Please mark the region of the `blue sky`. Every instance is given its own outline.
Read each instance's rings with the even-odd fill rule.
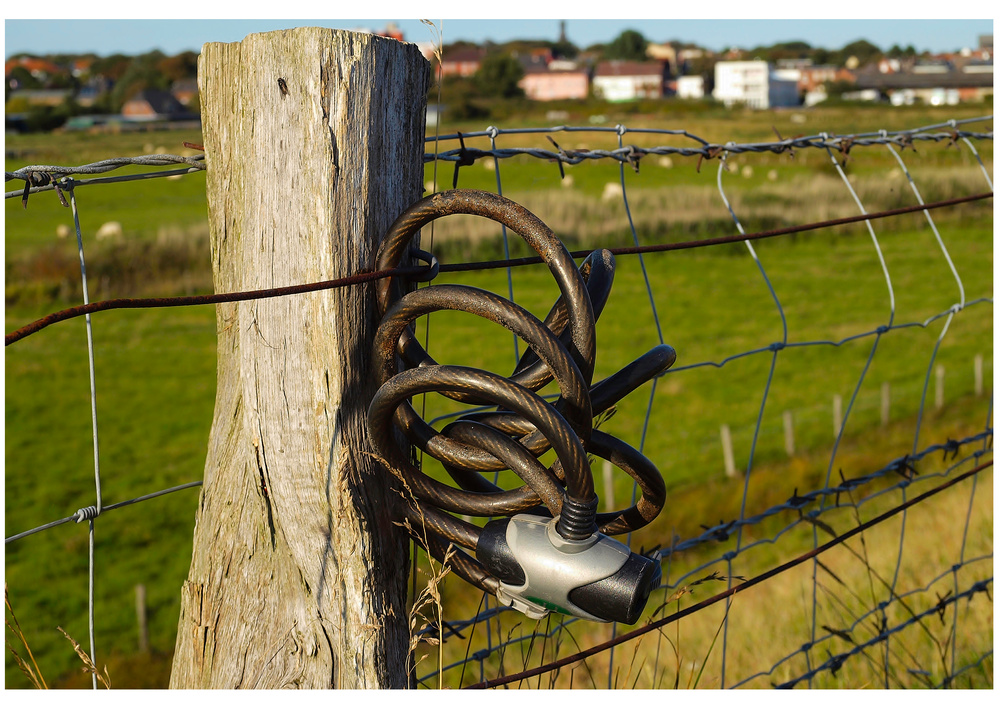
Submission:
[[[637,29],[652,41],[683,40],[717,50],[736,45],[745,47],[791,40],[804,40],[813,45],[835,49],[857,39],[866,39],[887,50],[892,44],[913,45],[919,50],[952,51],[976,46],[979,35],[993,33],[993,21],[984,8],[978,8],[984,19],[833,19],[754,19],[581,19],[580,3],[570,5],[551,0],[544,6],[553,19],[513,19],[520,5],[516,2],[495,6],[504,9],[507,19],[475,19],[471,6],[422,7],[411,3],[379,2],[381,18],[309,19],[322,16],[339,4],[282,3],[283,8],[313,12],[286,19],[115,19],[113,13],[108,19],[5,19],[4,56],[16,53],[95,52],[103,56],[117,52],[134,54],[156,49],[172,54],[185,50],[199,50],[204,42],[237,42],[250,33],[307,25],[352,29],[363,27],[380,30],[389,20],[398,23],[408,41],[432,41],[436,32],[416,19],[402,19],[405,14],[438,18],[445,43],[461,40],[557,39],[560,17],[566,16],[568,38],[579,46],[609,41],[624,29]],[[180,0],[170,5],[182,17],[198,17],[208,5]],[[63,4],[57,0],[27,8],[50,10],[57,17]],[[66,3],[67,14],[79,13],[80,6]],[[851,10],[850,4],[836,6],[841,17]],[[908,17],[886,6],[886,16]],[[780,4],[766,6],[780,15]],[[122,6],[138,16],[135,5]],[[530,11],[519,16],[530,17]]]

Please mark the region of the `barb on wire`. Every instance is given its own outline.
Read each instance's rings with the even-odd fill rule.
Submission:
[[[647,129],[627,129],[631,133],[679,135],[696,142],[698,146],[667,146],[641,147],[633,145],[623,146],[613,150],[592,150],[580,149],[569,151],[557,145],[555,151],[539,148],[472,149],[464,147],[466,139],[492,135],[488,132],[460,132],[453,135],[427,137],[427,143],[459,139],[462,148],[424,154],[424,163],[430,163],[436,160],[461,162],[484,157],[499,159],[527,156],[572,165],[588,160],[608,159],[631,165],[638,172],[638,161],[647,155],[698,157],[698,170],[704,159],[714,159],[726,152],[734,154],[753,153],[794,154],[795,149],[828,149],[840,152],[846,162],[852,149],[857,147],[894,144],[915,149],[915,142],[937,142],[946,141],[950,144],[969,139],[993,140],[993,131],[970,131],[957,128],[958,124],[979,123],[992,120],[992,115],[915,129],[890,132],[871,132],[835,136],[831,134],[795,137],[774,142],[714,144],[687,131]],[[550,134],[556,132],[620,132],[619,127],[575,127],[562,126],[534,129],[501,130],[493,127],[493,136],[504,134]]]
[[[31,174],[39,173],[46,174],[52,179],[57,180],[70,175],[92,175],[110,172],[128,166],[165,166],[177,164],[184,164],[202,170],[206,168],[203,154],[189,157],[167,154],[156,154],[133,157],[121,157],[102,160],[94,163],[77,166],[36,165],[24,167],[11,172],[5,172],[5,181],[18,180],[29,180]]]
[[[919,503],[952,487],[979,472],[992,466],[992,460],[965,472],[943,484],[890,509],[808,552],[787,561],[761,574],[686,608],[577,653],[518,673],[499,677],[492,680],[471,685],[469,689],[495,688],[550,672],[586,659],[618,645],[659,629],[666,625],[695,613],[774,577],[829,550]],[[985,590],[985,583],[979,583],[969,590],[977,592]],[[968,592],[961,595],[969,598],[972,594]]]
[[[937,614],[943,619],[945,610],[948,606],[957,604],[960,599],[970,599],[978,593],[984,593],[989,597],[989,587],[993,582],[993,578],[989,577],[975,583],[964,591],[952,596],[950,591],[944,596],[940,596],[936,604],[922,612],[916,614],[892,628],[888,628],[866,641],[856,644],[848,637],[847,641],[855,645],[851,650],[834,655],[827,650],[828,660],[804,673],[775,687],[781,689],[789,689],[804,681],[811,681],[819,672],[828,671],[834,675],[850,657],[863,652],[867,649],[885,641],[893,634],[900,632],[928,617]]]
[[[838,156],[837,168],[845,167],[853,151],[857,161],[859,147],[884,146],[895,155],[894,148],[916,150],[920,142],[945,142],[946,146],[961,149],[962,142],[970,147],[990,185],[990,192],[926,204],[909,179],[919,205],[870,214],[861,215],[755,233],[742,233],[703,240],[656,245],[636,245],[609,251],[615,255],[661,252],[755,240],[922,211],[935,210],[964,203],[992,199],[992,182],[971,140],[992,141],[992,129],[972,132],[965,127],[974,122],[992,121],[991,116],[894,132],[884,131],[844,135],[824,134],[784,138],[775,126],[776,142],[714,144],[686,131],[559,126],[546,129],[522,129],[500,130],[492,127],[486,132],[460,132],[451,137],[428,137],[428,141],[456,140],[461,148],[424,155],[425,161],[450,160],[455,162],[454,182],[456,186],[460,167],[473,165],[479,157],[495,159],[499,187],[499,159],[527,156],[556,163],[561,177],[565,177],[565,166],[592,160],[613,160],[638,172],[642,158],[653,155],[697,157],[697,170],[705,159],[725,160],[726,154],[765,153],[794,155],[797,150],[821,149]],[[722,564],[731,566],[734,558],[752,548],[773,544],[804,523],[811,523],[832,539],[814,550],[761,575],[742,582],[720,594],[646,626],[648,632],[731,596],[810,558],[837,580],[833,572],[817,560],[820,552],[851,537],[978,472],[992,466],[992,461],[982,462],[992,452],[992,429],[987,419],[987,428],[979,434],[964,437],[960,434],[918,451],[916,441],[911,452],[893,460],[881,469],[866,474],[845,476],[843,468],[838,470],[840,481],[799,495],[797,487],[784,501],[752,516],[741,511],[738,518],[712,526],[702,526],[704,532],[683,541],[676,533],[669,546],[658,545],[646,552],[662,559],[703,545],[714,546],[735,539],[735,548],[685,573],[668,573],[664,590],[675,587],[674,594],[691,591],[694,584],[723,577],[714,568]],[[806,673],[785,684],[809,681],[820,671],[839,673],[851,656],[865,653],[873,644],[888,643],[890,636],[935,614],[943,623],[948,607],[981,592],[989,599],[992,577],[961,590],[957,571],[976,560],[992,560],[992,554],[966,559],[963,542],[962,558],[920,591],[934,597],[934,605],[921,614],[904,605],[912,619],[891,625],[885,611],[890,602],[901,602],[913,593],[897,594],[894,583],[889,598],[843,627],[828,619],[821,627],[827,634],[813,639],[782,660],[783,664],[797,654],[806,654]],[[30,166],[6,174],[6,181],[24,181],[24,189],[6,193],[6,198],[21,197],[24,208],[31,192],[55,190],[66,206],[62,189],[93,183],[143,179],[205,170],[205,155],[190,157],[163,155],[108,160],[84,166]],[[163,307],[251,300],[340,287],[390,277],[404,277],[416,281],[428,280],[429,270],[419,267],[356,274],[347,278],[302,285],[239,293],[173,298],[119,299],[79,306],[50,315],[5,336],[8,345],[53,323],[99,311],[122,308]],[[864,333],[837,340],[789,341],[787,335],[782,341],[716,362],[703,362],[673,369],[677,372],[709,365],[719,367],[738,357],[795,347],[837,345],[903,328],[924,327],[944,317],[949,321],[960,309],[981,303],[993,303],[988,297],[966,302],[962,283],[952,265],[960,292],[960,305],[920,322],[884,325]],[[849,509],[890,494],[902,492],[904,503],[867,522],[845,533],[842,521],[829,519],[826,515],[842,507],[841,496],[846,495]],[[93,535],[93,520],[103,512],[163,494],[200,485],[198,481],[108,506],[85,506],[72,515],[5,539],[7,543],[62,524],[88,522]],[[616,131],[619,148],[608,151],[564,148],[551,135],[577,131]],[[568,617],[544,633],[533,632],[520,641],[510,635],[498,644],[488,638],[488,645],[464,659],[485,662],[491,654],[522,641],[530,648],[536,637],[556,638],[556,653],[560,636],[576,620]],[[468,639],[471,647],[475,623],[487,623],[508,609],[499,606],[479,613],[472,621],[441,622],[434,637]],[[498,149],[494,140],[498,135],[543,134],[555,151],[531,148]],[[626,133],[674,136],[693,142],[691,146],[655,146],[623,145],[622,137]],[[440,265],[441,272],[506,268],[540,262],[540,258]],[[607,650],[637,635],[635,631],[621,637],[615,636],[593,649],[544,665],[547,672]],[[110,172],[128,166],[166,166],[179,163],[183,168],[151,173],[93,178],[73,178]],[[758,539],[744,546],[739,536],[744,528],[768,521],[777,532],[773,537],[753,536]],[[544,671],[538,668],[475,685],[495,686],[539,675]],[[961,475],[914,498],[907,489],[934,484],[964,470]],[[467,146],[467,139],[488,135],[492,142],[490,151]],[[953,661],[940,686],[948,686],[960,674],[976,663],[957,670]],[[814,655],[826,649],[826,661],[809,661],[810,650]],[[186,142],[184,147],[204,152],[203,146]],[[866,641],[863,632],[867,627],[877,635]],[[953,583],[935,584],[947,575],[955,578]],[[770,676],[777,671],[778,663],[770,671],[749,677]],[[659,615],[669,602],[664,591],[664,603],[653,616]],[[460,661],[439,669],[435,675],[464,662]],[[577,258],[590,254],[588,249],[572,253]],[[846,642],[855,649],[838,653]],[[702,520],[713,524],[717,513]],[[904,172],[910,177],[905,165],[897,155]],[[918,674],[925,671],[917,667],[910,670]],[[981,663],[992,650],[978,658]],[[954,639],[950,642],[954,661]],[[941,458],[927,458],[940,452]],[[934,686],[928,675],[926,685]],[[485,677],[480,666],[480,679]]]
[[[839,534],[817,518],[821,511],[817,510],[804,514],[800,511],[801,504],[785,502],[755,515],[736,522],[724,523],[707,530],[699,536],[683,541],[676,539],[671,545],[661,548],[658,554],[661,562],[670,562],[673,555],[703,545],[727,539],[721,536],[737,526],[756,526],[789,511],[798,511],[801,522],[814,523],[839,542],[851,537],[851,532]],[[702,574],[711,572],[731,559],[736,552],[730,551],[706,562],[699,561],[695,569],[667,580],[662,587],[666,591],[681,592],[706,579]],[[841,486],[813,491],[803,496],[797,496],[797,488],[792,496],[797,500],[815,502],[820,496],[859,490],[868,484],[893,473],[893,461],[881,469],[860,477],[846,480]],[[974,470],[989,466],[978,461],[989,452],[981,450],[960,462],[951,465],[944,474],[928,474],[920,478],[926,482],[948,476],[970,466]],[[498,616],[504,609],[498,609],[487,613],[480,613],[475,620],[450,623],[454,629],[461,631],[479,622]],[[782,528],[774,537],[760,540],[744,549],[775,544],[785,535],[791,533],[795,527],[794,522]],[[857,501],[856,506],[883,497],[891,491],[899,489],[903,482],[896,482]],[[946,448],[940,444],[929,447],[915,456],[913,460],[922,460]],[[987,428],[984,432],[961,440],[965,445],[982,441],[993,432]],[[952,480],[956,482],[970,476],[966,473]],[[563,620],[563,626],[570,626],[576,620]],[[936,493],[952,484],[948,482],[945,486],[934,489]],[[801,563],[809,559],[808,554],[802,557]],[[723,593],[717,597],[725,598],[727,594]],[[742,680],[737,687],[750,680]],[[950,567],[945,574],[953,572]],[[863,615],[856,619],[865,619]]]
[[[46,190],[56,190],[64,207],[69,207],[61,191],[65,182],[73,176],[91,176],[107,173],[128,166],[167,166],[181,164],[188,166],[187,170],[151,173],[93,180],[79,180],[74,183],[78,185],[116,180],[134,180],[138,178],[149,178],[205,170],[204,153],[189,157],[166,154],[113,158],[78,166],[33,165],[5,173],[5,181],[25,181],[24,191],[5,192],[5,198],[21,196],[23,208],[27,208],[28,194]],[[204,148],[199,145],[184,143],[191,148]]]
[[[674,554],[717,540],[725,540],[730,532],[737,527],[743,527],[757,525],[782,513],[791,511],[800,512],[804,505],[816,502],[825,496],[838,496],[855,492],[867,485],[892,474],[900,475],[901,481],[897,481],[887,487],[885,491],[898,489],[904,482],[908,484],[912,483],[912,475],[908,478],[898,473],[898,459],[879,469],[864,475],[842,480],[841,484],[815,489],[799,497],[795,488],[793,496],[786,501],[770,507],[761,513],[711,527],[703,526],[705,532],[696,537],[678,541],[660,550],[660,558],[665,559]],[[936,444],[909,458],[909,463],[918,462],[937,452],[947,452],[948,444]],[[959,440],[955,440],[953,446],[958,447],[980,441],[985,437],[992,435],[992,429]],[[818,509],[801,515],[802,520],[814,519],[822,512]],[[872,496],[882,495],[882,491]],[[819,526],[825,530],[829,527]]]

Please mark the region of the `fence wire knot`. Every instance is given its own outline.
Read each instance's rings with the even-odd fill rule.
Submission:
[[[88,506],[78,510],[75,514],[75,520],[77,523],[81,523],[85,520],[95,520],[100,514],[100,512],[96,506]]]

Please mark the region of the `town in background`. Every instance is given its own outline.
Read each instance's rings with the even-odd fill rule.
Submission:
[[[439,115],[453,121],[496,118],[535,104],[551,107],[546,117],[557,121],[569,115],[563,107],[594,108],[593,121],[599,123],[601,103],[654,102],[654,110],[668,112],[680,102],[759,109],[815,105],[834,102],[880,102],[895,106],[921,104],[936,106],[993,102],[993,34],[970,38],[970,45],[945,53],[930,53],[911,46],[881,48],[861,38],[839,49],[814,47],[800,40],[749,48],[732,47],[719,53],[686,41],[657,41],[628,29],[606,43],[580,48],[568,37],[564,21],[558,36],[548,40],[515,40],[499,44],[460,41],[438,47],[432,41],[415,43],[432,63],[437,80],[428,99],[428,123]],[[196,51],[169,56],[156,50],[140,55],[13,55],[5,63],[5,129],[9,133],[61,130],[120,131],[198,126],[200,122]],[[380,30],[358,29],[405,42],[404,32],[392,23]]]

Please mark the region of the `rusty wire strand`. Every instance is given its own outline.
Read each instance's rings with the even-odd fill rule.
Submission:
[[[192,296],[149,298],[118,298],[72,307],[48,315],[5,335],[6,347],[52,324],[76,317],[105,310],[185,306],[223,303],[283,296],[377,281],[386,277],[418,276],[425,269],[404,267],[393,270],[400,272],[371,271],[342,278],[308,284],[230,293]],[[640,246],[627,246],[608,249],[613,255],[632,255],[707,247],[813,231],[825,228],[923,211],[934,210],[970,202],[992,199],[993,193],[989,192],[930,203],[764,231],[690,241]],[[515,267],[538,264],[544,261],[537,256],[520,258],[439,265],[441,273]],[[592,250],[570,251],[574,258],[586,257]]]
[[[48,315],[5,335],[5,344],[8,346],[53,324],[84,315],[115,309],[155,308],[218,304],[293,295],[366,283],[389,277],[402,277],[419,278],[427,269],[420,266],[411,267],[405,266],[388,270],[365,272],[342,278],[283,287],[226,293],[188,296],[149,298],[118,298],[75,306]]]

